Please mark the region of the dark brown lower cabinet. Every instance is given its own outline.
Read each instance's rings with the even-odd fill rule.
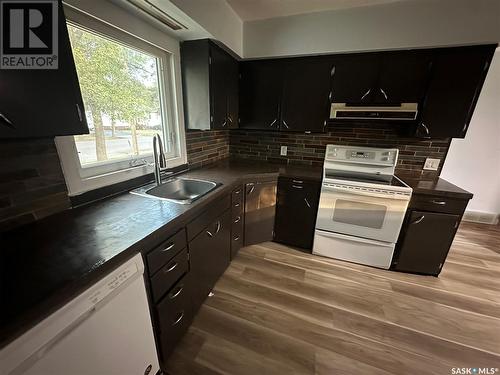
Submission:
[[[319,201],[319,197],[321,185],[319,181],[305,181],[301,179],[279,178],[278,185],[274,241],[310,250],[312,248],[316,218]]]
[[[245,246],[273,240],[274,223],[275,219],[277,182],[275,181],[259,182],[247,183],[245,186],[245,207],[244,242]]]
[[[189,243],[190,261],[190,273],[196,285],[192,292],[193,311],[196,312],[202,304],[214,286],[218,279],[229,265],[230,259],[231,210],[227,210],[203,230]]]
[[[422,211],[412,211],[409,215],[398,245],[398,255],[397,259],[394,263],[393,268],[398,271],[409,272],[432,275],[436,276],[440,273],[453,240],[461,219],[461,215],[450,214]]]

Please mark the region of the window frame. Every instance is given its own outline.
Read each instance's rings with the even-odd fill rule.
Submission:
[[[179,89],[180,69],[178,51],[171,51],[153,42],[132,34],[109,23],[74,8],[65,6],[67,24],[81,28],[129,47],[144,52],[157,58],[158,75],[161,105],[162,123],[162,130],[164,143],[170,145],[171,151],[167,154],[167,167],[175,167],[187,163],[184,131],[182,107],[178,100],[182,97]],[[56,137],[55,141],[70,196],[78,195],[88,191],[148,174],[153,172],[153,154],[133,155],[126,159],[111,160],[99,162],[91,166],[83,167],[80,162],[74,136],[65,136],[63,137]]]

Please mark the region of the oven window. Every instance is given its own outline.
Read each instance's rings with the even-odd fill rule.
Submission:
[[[377,229],[381,229],[387,212],[387,207],[383,205],[373,204],[353,201],[341,199],[337,199],[335,205],[333,215],[333,221],[353,225]]]

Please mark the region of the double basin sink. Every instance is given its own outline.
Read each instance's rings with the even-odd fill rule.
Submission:
[[[145,197],[169,201],[181,204],[189,204],[202,197],[211,191],[217,188],[220,184],[210,181],[187,178],[173,177],[159,185],[155,184],[150,184],[131,191],[131,193]]]

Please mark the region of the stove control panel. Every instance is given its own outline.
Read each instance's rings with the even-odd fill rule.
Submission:
[[[327,145],[325,159],[325,161],[338,162],[352,162],[364,164],[375,164],[379,165],[396,166],[398,154],[398,149],[387,149],[364,147],[358,147],[334,145]]]

